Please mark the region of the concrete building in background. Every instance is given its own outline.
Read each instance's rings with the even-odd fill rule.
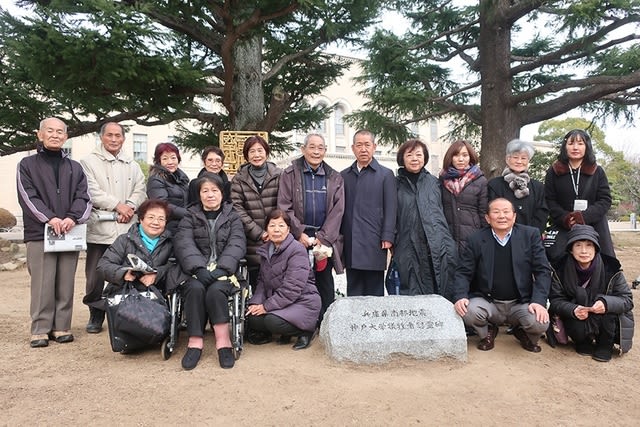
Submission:
[[[300,155],[299,147],[308,132],[322,133],[328,146],[325,161],[339,171],[349,166],[355,159],[351,150],[353,135],[358,129],[352,127],[345,122],[344,117],[362,108],[367,100],[358,93],[364,88],[353,79],[361,73],[360,60],[353,59],[352,64],[345,73],[337,82],[325,89],[321,94],[307,101],[312,105],[334,106],[333,113],[314,129],[302,129],[287,135],[295,149],[287,155],[274,156],[271,160],[283,168],[289,165],[291,160]],[[172,141],[177,132],[173,124],[150,127],[141,126],[127,121],[121,123],[128,128],[123,149],[137,160],[152,164],[155,146],[160,143]],[[437,174],[440,169],[443,156],[449,144],[443,138],[449,131],[448,121],[432,121],[411,127],[412,132],[428,146],[431,157],[426,168],[433,174]],[[32,150],[7,156],[0,157],[0,180],[4,183],[0,195],[0,206],[13,213],[21,224],[21,212],[18,205],[15,182],[16,167],[21,159],[36,152]],[[101,143],[98,134],[88,134],[83,136],[69,139],[64,147],[74,160],[82,159]],[[380,163],[394,171],[397,171],[396,154],[397,147],[385,145],[383,141],[377,139],[378,149],[374,156]],[[192,154],[181,149],[182,162],[180,167],[190,178],[194,178],[202,167],[199,154]],[[34,142],[36,141],[35,132],[39,124],[34,122]],[[182,124],[188,126],[188,122]]]

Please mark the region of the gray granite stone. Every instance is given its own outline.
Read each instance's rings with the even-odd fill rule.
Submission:
[[[438,295],[417,296],[353,297],[338,298],[328,309],[324,316],[320,331],[320,338],[328,355],[336,361],[347,361],[364,364],[378,364],[387,362],[395,355],[401,354],[419,359],[434,360],[442,358],[450,358],[462,361],[467,361],[467,344],[465,330],[462,320],[455,312],[453,305],[446,299]]]

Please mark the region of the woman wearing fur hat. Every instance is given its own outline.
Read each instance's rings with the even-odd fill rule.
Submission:
[[[545,195],[552,223],[558,227],[567,231],[576,224],[585,224],[590,225],[599,233],[601,253],[614,257],[615,255],[608,224],[607,213],[611,206],[611,193],[607,177],[603,169],[597,164],[590,136],[585,131],[576,129],[569,132],[564,137],[558,158],[547,171],[545,181]]]
[[[559,263],[553,276],[552,287],[549,298],[551,314],[559,315],[567,334],[575,344],[576,352],[582,355],[590,355],[596,361],[607,362],[611,359],[615,343],[620,344],[620,350],[623,354],[631,349],[634,325],[632,313],[633,303],[632,294],[622,272],[620,262],[615,258],[602,253],[598,234],[592,226],[577,224],[569,231],[566,249],[568,253]]]

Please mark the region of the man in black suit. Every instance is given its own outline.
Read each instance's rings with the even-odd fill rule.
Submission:
[[[482,339],[478,345],[479,350],[487,351],[493,349],[499,325],[506,322],[515,327],[514,334],[525,350],[537,353],[541,351],[538,340],[548,327],[549,315],[546,308],[546,302],[550,288],[551,272],[541,240],[539,230],[525,225],[515,224],[516,214],[511,202],[503,198],[498,198],[490,201],[486,219],[491,227],[480,230],[469,237],[455,274],[454,285],[454,306],[456,311],[463,319],[466,326],[473,328]]]

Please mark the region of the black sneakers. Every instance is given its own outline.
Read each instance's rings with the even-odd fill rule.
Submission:
[[[101,332],[105,316],[105,312],[96,308],[90,307],[90,317],[89,321],[86,326],[86,332],[95,334]]]

